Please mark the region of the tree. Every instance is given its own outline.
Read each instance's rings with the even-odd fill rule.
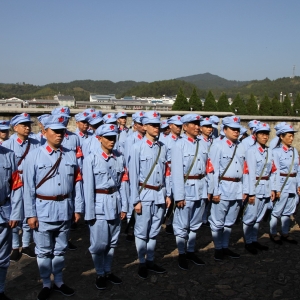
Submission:
[[[246,106],[244,102],[240,96],[240,94],[237,94],[237,95],[233,101],[231,105],[231,110],[235,113],[241,115],[247,115],[247,110]]]
[[[272,111],[272,115],[275,116],[282,116],[282,105],[279,100],[277,94],[275,94],[273,98],[271,103]],[[299,107],[300,109],[300,106]]]
[[[284,97],[284,99],[282,105],[282,111],[284,116],[289,116],[293,115],[292,107],[291,106],[291,102],[289,97],[288,94]]]
[[[204,111],[217,111],[217,107],[216,103],[215,98],[212,93],[213,92],[209,91],[207,96],[206,97],[204,104]]]
[[[295,101],[294,102],[294,106],[293,106],[295,114],[295,115],[300,116],[300,94],[298,93]]]
[[[231,110],[226,93],[222,93],[222,94],[219,99],[217,105],[218,111],[225,112],[230,112]]]
[[[255,116],[253,115],[258,115],[258,109],[257,102],[253,94],[251,94],[250,98],[247,103],[246,106],[247,107],[248,115]]]
[[[189,103],[190,109],[191,107],[193,111],[201,111],[202,109],[202,103],[199,97],[195,88],[194,87],[192,94],[190,98]]]
[[[188,102],[183,92],[182,88],[180,88],[175,101],[172,107],[172,110],[179,111],[189,111],[190,109],[189,103]]]
[[[272,112],[271,105],[271,101],[270,101],[268,96],[266,94],[260,104],[259,113],[261,115],[263,115],[270,116]]]

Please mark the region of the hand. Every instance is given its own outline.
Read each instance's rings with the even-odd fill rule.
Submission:
[[[181,201],[176,201],[176,205],[178,208],[182,208],[186,205],[186,201],[184,200],[179,200]]]
[[[249,204],[255,204],[255,196],[249,196],[248,201]]]
[[[15,228],[17,226],[18,222],[19,221],[12,220],[11,219],[8,223],[10,227],[11,228]]]
[[[137,214],[141,214],[142,212],[142,206],[141,202],[138,202],[134,207],[135,211]]]
[[[126,216],[126,212],[121,212],[120,215],[120,219],[123,220]]]
[[[81,214],[80,213],[76,213],[76,211],[73,215],[73,222],[76,223],[80,220],[81,216]]]
[[[208,201],[211,201],[212,197],[212,194],[207,194],[207,197]]]
[[[213,196],[212,199],[213,202],[219,203],[220,201],[220,195],[216,195],[218,196]]]
[[[167,196],[166,199],[166,207],[169,208],[171,204],[171,198]]]
[[[275,199],[275,191],[271,191],[271,201],[274,201]]]
[[[37,229],[39,225],[39,223],[37,217],[32,217],[27,219],[27,223],[31,229]]]
[[[281,194],[282,193],[277,191],[276,194],[276,198],[280,198]]]

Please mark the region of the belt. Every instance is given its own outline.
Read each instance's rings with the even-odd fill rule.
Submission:
[[[297,173],[292,173],[288,176],[291,177],[296,177],[297,175]],[[280,176],[286,177],[289,175],[286,173],[280,173]]]
[[[198,174],[200,175],[188,176],[187,179],[193,179],[200,180],[205,177],[205,174]],[[185,174],[184,177],[185,179]]]
[[[36,197],[43,200],[49,200],[58,201],[62,201],[68,198],[69,198],[69,194],[62,195],[52,196],[47,196],[36,194]]]
[[[262,180],[269,180],[269,176],[264,176],[260,178]],[[256,180],[258,180],[259,178],[260,177],[256,177]]]
[[[95,193],[98,194],[112,194],[118,190],[117,187],[111,187],[107,189],[95,189]]]
[[[239,178],[235,178],[227,177],[223,177],[221,178],[220,176],[220,180],[228,181],[235,182],[239,182],[242,180]]]
[[[162,190],[160,189],[164,186],[161,185],[157,186],[154,186],[146,184],[144,187],[145,188],[151,189],[157,191]],[[141,182],[140,181],[139,186],[143,186],[143,183]]]

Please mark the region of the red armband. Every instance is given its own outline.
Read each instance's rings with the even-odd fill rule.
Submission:
[[[206,173],[209,174],[207,173],[212,173],[214,170],[213,164],[212,163],[210,159],[211,158],[208,158],[206,164]]]
[[[82,181],[83,177],[82,179],[82,175],[79,167],[75,170],[74,179],[74,183],[79,182],[77,181]]]
[[[20,175],[18,170],[17,170],[12,173],[12,190],[15,190],[23,186],[23,183]]]
[[[76,149],[76,158],[84,157],[83,156],[83,154],[80,146],[77,146]]]
[[[273,173],[277,171],[277,168],[273,160],[272,163],[271,173]]]
[[[128,171],[126,167],[124,168],[125,170],[122,176],[121,181],[121,182],[128,181],[129,181]]]
[[[244,161],[243,175],[244,174],[249,174],[249,171],[248,166],[246,161]]]
[[[165,171],[165,176],[168,177],[171,175],[171,168],[169,162],[166,162]]]

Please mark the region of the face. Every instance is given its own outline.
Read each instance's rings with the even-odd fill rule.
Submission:
[[[269,137],[269,132],[267,131],[261,131],[259,132],[254,134],[254,136],[255,136],[258,143],[262,145],[266,145],[267,141],[268,143]]]
[[[127,117],[124,116],[119,118],[118,117],[117,121],[120,126],[125,126],[127,121]]]
[[[285,135],[280,135],[280,137],[282,144],[283,144],[289,147],[292,145],[294,138],[294,133],[288,133],[290,132],[286,133]]]
[[[178,136],[180,135],[182,129],[182,125],[171,124],[169,125],[171,133]]]
[[[80,132],[86,133],[89,127],[89,125],[87,121],[77,121],[76,123],[78,128]]]
[[[233,142],[234,142],[239,138],[240,130],[239,128],[235,128],[227,127],[228,128],[224,128],[224,130],[223,130],[225,134],[226,138]]]
[[[187,136],[191,137],[195,139],[200,133],[200,126],[199,121],[193,121],[195,122],[187,123],[183,124],[183,129],[187,135]]]
[[[142,124],[140,123],[134,123],[134,127],[135,131],[137,131],[142,134],[146,134],[144,133],[146,132]]]
[[[26,122],[22,123],[17,124],[19,125],[14,126],[14,130],[18,135],[20,137],[28,138],[29,135],[31,131],[31,123],[29,122]]]
[[[4,141],[8,139],[9,134],[9,130],[0,130],[0,140]]]
[[[98,140],[100,141],[101,145],[102,148],[105,153],[111,153],[114,146],[116,142],[116,137],[115,135],[113,136],[99,136]]]
[[[200,129],[200,130],[204,136],[209,137],[211,134],[213,130],[213,129],[212,125],[203,125],[205,126],[201,126]]]
[[[92,125],[90,123],[90,128],[92,131],[96,131],[97,128],[103,124],[103,122],[99,122],[99,123]]]
[[[145,132],[146,130],[146,135],[148,135],[153,138],[157,137],[159,134],[160,130],[160,126],[159,122],[158,124],[152,123],[154,124],[147,124],[143,125]]]
[[[162,132],[166,135],[168,135],[169,134],[171,130],[170,130],[169,126],[166,128],[162,129]]]
[[[63,140],[65,133],[65,129],[53,129],[47,128],[46,130],[45,128],[44,134],[46,138],[48,143],[51,147],[55,149],[59,148]]]

